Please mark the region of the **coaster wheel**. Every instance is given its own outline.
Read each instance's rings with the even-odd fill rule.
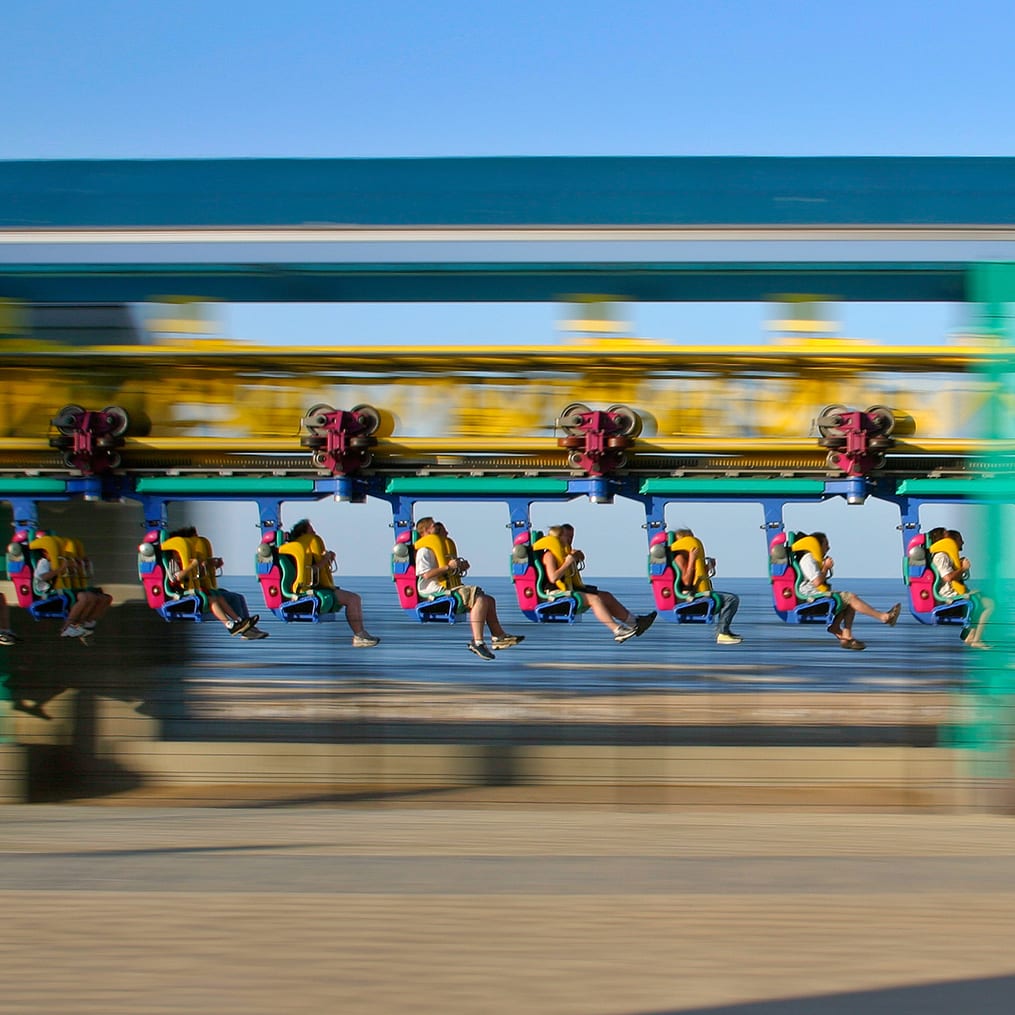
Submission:
[[[590,409],[586,404],[576,402],[568,405],[560,414],[557,421],[558,425],[570,436],[581,436],[584,432],[582,428],[582,417],[590,413]]]
[[[895,416],[892,409],[881,405],[876,405],[866,409],[866,414],[876,429],[878,434],[887,437],[891,435],[895,428]]]
[[[607,412],[620,427],[621,435],[629,437],[638,437],[642,431],[642,421],[638,413],[626,405],[616,404],[608,408]]]
[[[353,406],[351,412],[357,419],[364,430],[364,435],[372,435],[377,431],[381,424],[381,413],[375,408],[367,404]]]
[[[71,404],[62,408],[53,420],[53,424],[60,433],[66,435],[70,435],[74,433],[81,418],[85,412],[84,408],[78,405]]]
[[[832,404],[822,409],[818,416],[816,421],[819,432],[822,438],[844,439],[848,436],[842,428],[843,424],[842,416],[850,411],[846,406],[839,404]]]
[[[118,406],[109,406],[102,410],[103,415],[109,428],[110,435],[114,437],[120,437],[124,435],[129,427],[130,421],[128,414],[124,409]]]
[[[333,407],[324,403],[314,404],[305,414],[303,421],[304,424],[310,432],[316,434],[318,430],[327,424],[327,414],[335,411]]]

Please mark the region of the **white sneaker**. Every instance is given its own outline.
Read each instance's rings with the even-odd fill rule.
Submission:
[[[380,639],[372,636],[365,632],[354,635],[352,639],[352,646],[358,648],[369,648],[374,647],[379,644]]]
[[[622,623],[616,630],[614,636],[614,641],[618,643],[622,643],[631,638],[635,637],[639,633],[637,629]]]
[[[86,629],[82,626],[76,625],[70,625],[61,632],[61,637],[81,637],[87,633]]]

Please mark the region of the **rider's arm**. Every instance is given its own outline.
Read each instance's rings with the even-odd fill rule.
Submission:
[[[417,565],[434,565],[421,572],[417,572],[418,577],[428,581],[434,579],[441,578],[457,570],[452,565],[457,565],[457,559],[453,559],[444,566],[438,566],[435,555],[429,550],[424,548],[417,552]]]
[[[556,583],[563,575],[567,574],[574,564],[575,560],[574,556],[570,553],[566,555],[562,563],[558,565],[552,551],[546,550],[543,556],[543,566],[549,580]]]

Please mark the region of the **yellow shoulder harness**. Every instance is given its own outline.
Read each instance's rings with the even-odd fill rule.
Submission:
[[[691,589],[694,593],[706,593],[712,591],[712,586],[708,575],[708,571],[705,559],[705,549],[701,541],[693,536],[684,536],[675,540],[669,547],[675,553],[684,552],[690,555],[691,551],[696,549],[698,553],[695,563]]]

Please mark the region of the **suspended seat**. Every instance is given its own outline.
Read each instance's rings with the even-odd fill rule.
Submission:
[[[188,540],[180,536],[169,538],[164,530],[152,530],[146,534],[138,548],[138,573],[145,591],[147,604],[168,622],[181,621],[202,622],[208,607],[207,596],[200,590],[198,576],[189,575],[180,587],[171,583],[169,576],[174,570],[169,564],[170,555],[175,555],[175,563],[181,571],[193,561],[193,550]]]
[[[62,540],[50,534],[32,535],[31,531],[22,529],[17,531],[7,549],[7,576],[13,584],[18,605],[25,609],[36,621],[48,619],[65,620],[76,599],[69,575],[61,575],[54,583],[48,595],[40,596],[35,591],[33,581],[36,567],[41,559],[48,559],[52,568],[57,569],[63,561],[64,553]]]
[[[325,584],[314,561],[315,554],[300,541],[284,541],[284,534],[265,532],[256,552],[255,564],[257,576],[266,605],[281,622],[288,623],[294,622],[317,623],[333,621],[342,607],[337,601],[329,574]]]
[[[458,615],[466,611],[462,597],[452,590],[440,595],[427,597],[420,594],[418,590],[415,562],[415,543],[419,537],[413,530],[400,533],[392,552],[391,563],[392,574],[401,608],[412,613],[420,623],[434,622],[454,624]]]
[[[650,542],[648,561],[649,576],[657,610],[661,616],[674,623],[698,623],[707,624],[715,622],[719,605],[718,596],[713,592],[696,592],[683,589],[672,546],[678,540],[675,532],[663,532],[655,535]],[[715,569],[709,567],[709,578]]]
[[[520,610],[527,619],[536,623],[576,623],[589,607],[587,599],[579,589],[561,589],[551,582],[546,574],[541,553],[534,548],[545,537],[541,531],[520,532],[515,538],[511,558],[512,577]]]
[[[785,532],[775,535],[770,544],[770,576],[772,584],[774,608],[780,619],[790,624],[819,623],[829,626],[842,607],[842,601],[837,595],[832,594],[815,597],[809,597],[800,590],[804,577],[791,546],[802,536],[793,532]]]
[[[932,625],[956,624],[966,626],[970,621],[973,604],[969,598],[946,598],[940,591],[945,582],[933,564],[933,555],[927,547],[925,534],[921,533],[909,540],[904,565],[905,580],[909,588],[911,613],[920,622]]]

